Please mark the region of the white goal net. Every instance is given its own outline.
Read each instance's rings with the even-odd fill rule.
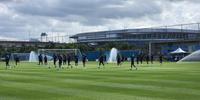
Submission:
[[[79,49],[38,49],[38,56],[39,54],[46,55],[48,58],[48,60],[52,60],[53,59],[53,55],[60,55],[71,56],[72,58],[76,56],[78,56],[79,60],[81,60],[82,56],[82,55]]]

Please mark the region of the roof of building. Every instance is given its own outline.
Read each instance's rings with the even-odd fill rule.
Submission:
[[[75,37],[91,34],[101,34],[106,33],[110,34],[114,33],[112,34],[116,33],[114,34],[127,33],[133,33],[137,34],[144,33],[187,33],[185,32],[190,33],[200,33],[200,30],[194,30],[184,29],[180,29],[164,28],[142,28],[140,29],[129,29],[117,30],[105,31],[91,32],[79,33],[70,37],[71,38],[77,38]]]

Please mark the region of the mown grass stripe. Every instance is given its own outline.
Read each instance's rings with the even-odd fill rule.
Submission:
[[[33,63],[21,63],[21,65],[14,69],[5,70],[3,66],[0,67],[0,97],[5,98],[12,99],[29,100],[37,98],[37,100],[76,100],[133,100],[131,99],[138,100],[178,100],[195,100],[200,97],[200,85],[198,84],[200,81],[199,77],[200,73],[199,63],[189,64],[184,64],[164,63],[161,67],[159,64],[147,65],[146,64],[140,65],[139,71],[129,71],[129,66],[130,67],[128,63],[124,63],[123,67],[118,67],[114,64],[109,64],[105,66],[107,68],[97,69],[97,64],[91,61],[86,69],[82,68],[78,68],[70,69],[66,69],[58,71],[55,68],[49,69],[45,66],[41,67]]]

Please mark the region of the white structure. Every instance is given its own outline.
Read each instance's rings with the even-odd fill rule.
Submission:
[[[38,57],[36,53],[33,51],[31,51],[29,58],[29,62],[37,62],[38,61]]]
[[[181,54],[188,53],[180,48],[178,48],[178,49],[170,53],[173,54]]]
[[[116,48],[112,48],[110,52],[109,58],[108,61],[110,63],[116,62],[117,61],[117,57],[118,51]]]
[[[200,50],[199,50],[197,51],[196,51],[189,55],[180,60],[178,63],[181,62],[197,62],[198,61],[199,63],[200,59]]]

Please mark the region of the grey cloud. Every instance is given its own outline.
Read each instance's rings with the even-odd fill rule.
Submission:
[[[188,2],[195,3],[200,3],[200,0],[168,0],[166,1],[175,2],[186,2],[184,1]]]
[[[114,29],[121,28],[122,24],[130,25],[129,28],[132,27],[132,28],[138,25],[150,25],[155,24],[154,26],[158,24],[174,24],[174,21],[182,22],[183,20],[190,21],[198,21],[199,17],[198,13],[193,13],[197,8],[199,0],[138,0],[0,0],[0,36],[7,37],[23,38],[27,38],[29,32],[31,30],[32,36],[36,37],[40,35],[41,32],[45,32],[54,31],[54,33],[73,33],[80,32],[82,26],[87,31],[91,31],[95,30],[95,27],[101,27],[96,30],[108,29]],[[176,10],[181,7],[187,10]],[[186,4],[191,5],[189,6],[185,6]],[[186,16],[187,13],[187,17],[181,17]],[[196,6],[196,8],[192,6]],[[188,12],[182,12],[187,11]]]
[[[16,2],[14,3],[19,3],[24,1],[26,0],[0,0],[0,2],[9,3]]]
[[[130,18],[137,19],[145,16],[149,16],[162,13],[161,12],[161,7],[154,2],[152,2],[148,0],[137,0],[132,3],[134,4],[129,4],[127,3],[131,1],[129,0],[59,0],[55,0],[50,2],[49,0],[35,0],[30,3],[30,2],[26,1],[11,8],[16,11],[25,15],[39,16],[54,17],[58,19],[68,19],[65,21],[75,21],[88,25],[94,25],[103,24],[107,22],[107,20],[111,19]],[[73,16],[78,16],[74,18],[70,17]],[[82,18],[80,19],[73,20],[76,18]]]

